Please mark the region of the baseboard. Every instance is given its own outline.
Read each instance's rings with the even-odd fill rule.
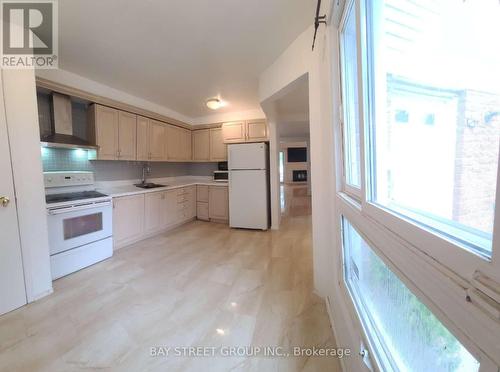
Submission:
[[[330,297],[321,295],[318,291],[314,288],[312,292],[316,295],[324,300],[326,305],[327,311],[328,316],[330,324],[330,327],[333,333],[335,340],[337,344],[339,339],[338,335],[335,329],[334,325],[332,309],[330,302]],[[346,368],[345,363],[343,358],[339,358],[339,362],[341,367],[342,372],[346,371]],[[337,345],[336,343],[336,347],[339,347],[338,343]]]
[[[52,286],[51,288],[47,290],[37,294],[31,297],[28,301],[28,303],[31,303],[36,301],[40,299],[53,293],[54,291]]]
[[[227,220],[212,219],[211,218],[209,222],[211,222],[223,224],[227,224],[230,222]]]
[[[335,339],[336,345],[336,347],[339,347],[338,342],[338,335],[335,329],[333,318],[332,308],[330,302],[330,297],[326,295],[325,301],[328,315],[330,323],[330,327],[332,330]],[[346,372],[346,368],[345,363],[343,358],[339,358],[339,361],[342,372]]]
[[[319,292],[315,287],[312,292],[317,296],[323,299],[324,300],[326,300],[324,296],[321,294]]]

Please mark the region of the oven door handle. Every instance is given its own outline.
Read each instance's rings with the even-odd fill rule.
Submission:
[[[73,206],[71,207],[64,207],[57,209],[48,209],[48,214],[51,215],[55,215],[60,214],[89,209],[97,208],[102,207],[109,206],[113,205],[111,201],[104,201],[106,202],[89,203],[89,204]]]

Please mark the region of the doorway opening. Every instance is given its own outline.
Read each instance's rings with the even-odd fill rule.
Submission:
[[[279,200],[280,213],[282,217],[306,215],[311,213],[310,164],[309,93],[309,86],[308,75],[304,75],[285,88],[273,102],[275,115],[276,133],[277,169],[274,178],[279,190],[279,195],[276,195]]]
[[[280,184],[283,184],[284,182],[284,151],[280,151],[279,154],[279,172]]]

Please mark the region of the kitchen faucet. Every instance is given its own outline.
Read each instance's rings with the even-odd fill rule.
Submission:
[[[143,163],[142,172],[142,184],[145,184],[146,182],[146,176],[150,174],[151,172],[151,167],[149,163],[148,162],[144,162],[146,163]]]
[[[144,189],[149,189],[168,186],[166,185],[157,184],[150,182],[146,182],[147,174],[148,176],[151,172],[151,166],[148,162],[144,162],[143,164],[142,162],[142,178],[141,183],[135,184],[133,185]]]

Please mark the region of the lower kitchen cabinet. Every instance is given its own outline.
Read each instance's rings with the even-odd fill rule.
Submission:
[[[195,217],[195,186],[190,186],[161,192],[146,194],[151,195],[149,204],[146,196],[145,215],[148,221],[148,215],[151,221],[147,225],[152,228],[145,233],[149,233],[165,229],[180,224]]]
[[[180,223],[193,218],[196,217],[196,197],[195,186],[191,186],[178,189],[177,198],[177,222]]]
[[[203,185],[196,185],[196,198],[197,202],[196,207],[196,215],[199,220],[203,220],[208,221],[209,219],[209,186]]]
[[[205,185],[197,185],[196,188],[197,198],[197,202],[203,202],[208,203],[209,201],[209,186]]]
[[[229,219],[228,191],[228,188],[224,186],[209,186],[209,217],[211,220],[228,221]]]
[[[167,227],[175,225],[177,220],[177,190],[170,190],[165,192],[164,213],[164,223],[165,227]]]
[[[198,185],[196,193],[197,197],[196,211],[196,215],[199,220],[214,220],[222,222],[229,220],[228,195],[228,188],[225,186],[214,186]]]
[[[165,192],[154,192],[145,194],[144,220],[145,222],[144,226],[145,226],[144,230],[146,234],[153,233],[162,230],[164,227]]]
[[[209,219],[209,206],[208,202],[197,202],[197,207],[196,211],[197,217],[199,220],[203,220],[208,221]]]
[[[186,188],[187,190],[188,199],[187,208],[187,214],[189,219],[197,217],[196,216],[196,201],[197,203],[196,196],[196,186],[191,186]]]
[[[115,248],[122,246],[137,240],[143,235],[144,227],[144,203],[145,197],[144,193],[139,195],[127,196],[113,199],[113,236]]]
[[[228,221],[228,198],[227,187],[219,186],[197,186],[193,185],[165,191],[158,191],[135,195],[113,198],[113,228],[114,248],[116,249],[163,231],[173,228],[197,217],[205,220]]]

